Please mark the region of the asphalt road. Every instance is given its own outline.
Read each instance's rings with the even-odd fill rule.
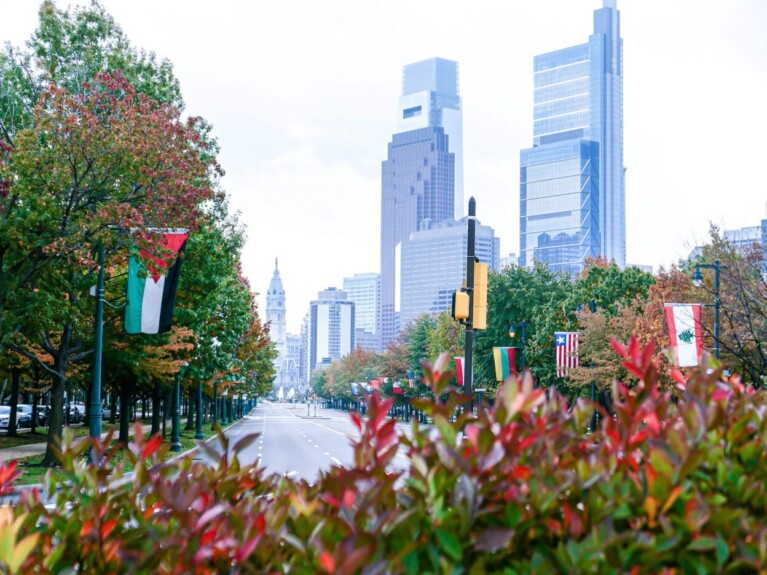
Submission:
[[[272,473],[283,474],[312,481],[318,477],[320,470],[327,470],[333,465],[349,466],[353,461],[353,453],[350,438],[356,437],[357,433],[347,413],[336,410],[317,408],[315,417],[315,407],[304,404],[274,403],[263,401],[239,423],[226,431],[232,446],[242,437],[255,433],[259,434],[258,439],[238,455],[242,464],[258,463]]]

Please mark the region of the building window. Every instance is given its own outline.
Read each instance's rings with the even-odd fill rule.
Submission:
[[[406,119],[418,116],[420,116],[422,112],[422,106],[418,106],[409,108],[403,110],[403,119]]]

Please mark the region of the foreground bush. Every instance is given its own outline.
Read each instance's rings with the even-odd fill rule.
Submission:
[[[159,440],[139,437],[131,449],[139,471],[127,481],[111,475],[110,466],[87,467],[73,450],[63,456],[70,483],[58,486],[56,511],[47,510],[32,491],[14,510],[16,522],[0,519],[0,559],[5,570],[26,573],[415,573],[767,573],[767,466],[764,394],[702,368],[685,379],[679,373],[676,397],[658,392],[651,348],[642,350],[633,342],[627,351],[616,345],[628,369],[642,380],[634,389],[614,384],[615,417],[603,417],[603,425],[592,435],[585,432],[592,407],[582,402],[570,411],[564,399],[535,388],[531,379],[508,381],[499,392],[493,409],[455,417],[462,398],[450,389],[447,356],[424,373],[438,400],[419,402],[435,424],[426,427],[412,421],[412,438],[398,437],[394,421],[386,418],[390,402],[371,395],[366,420],[351,415],[360,431],[353,468],[333,468],[312,485],[239,466],[236,457],[224,457],[215,469],[184,458],[180,465],[161,462]],[[411,461],[407,471],[395,471],[394,456],[403,447]],[[7,490],[16,474],[12,468],[0,469],[0,487]],[[234,454],[241,446],[224,446]]]

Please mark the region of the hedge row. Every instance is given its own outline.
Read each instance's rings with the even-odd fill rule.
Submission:
[[[339,573],[343,574],[504,573],[767,573],[767,470],[765,450],[767,406],[764,395],[704,366],[686,376],[678,373],[675,395],[658,392],[652,352],[632,342],[627,350],[614,343],[627,368],[642,379],[638,386],[613,385],[615,416],[604,415],[599,430],[586,434],[592,407],[583,401],[571,409],[563,398],[534,387],[532,379],[506,381],[493,407],[474,414],[461,410],[463,397],[449,387],[448,356],[423,371],[436,399],[417,402],[435,423],[426,427],[413,420],[411,437],[399,436],[387,414],[391,401],[370,395],[365,419],[351,415],[360,433],[354,442],[355,464],[349,468],[333,467],[312,484],[238,465],[237,456],[224,458],[213,468],[187,458],[172,465],[160,460],[161,439],[138,437],[129,449],[139,471],[127,482],[109,465],[111,451],[104,452],[103,465],[90,467],[81,460],[82,446],[63,454],[68,484],[46,486],[50,492],[58,489],[56,510],[47,509],[31,491],[17,507],[0,513],[0,560],[6,573]],[[11,466],[0,468],[0,489],[9,490],[18,471]],[[404,472],[391,465],[397,452],[406,453],[410,464]],[[237,452],[251,437],[223,450]]]

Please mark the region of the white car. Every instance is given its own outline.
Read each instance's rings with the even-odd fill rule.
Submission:
[[[17,428],[24,427],[31,427],[32,406],[25,404],[17,404],[16,416]],[[0,406],[0,429],[7,429],[9,425],[10,414],[11,410],[10,406]]]

